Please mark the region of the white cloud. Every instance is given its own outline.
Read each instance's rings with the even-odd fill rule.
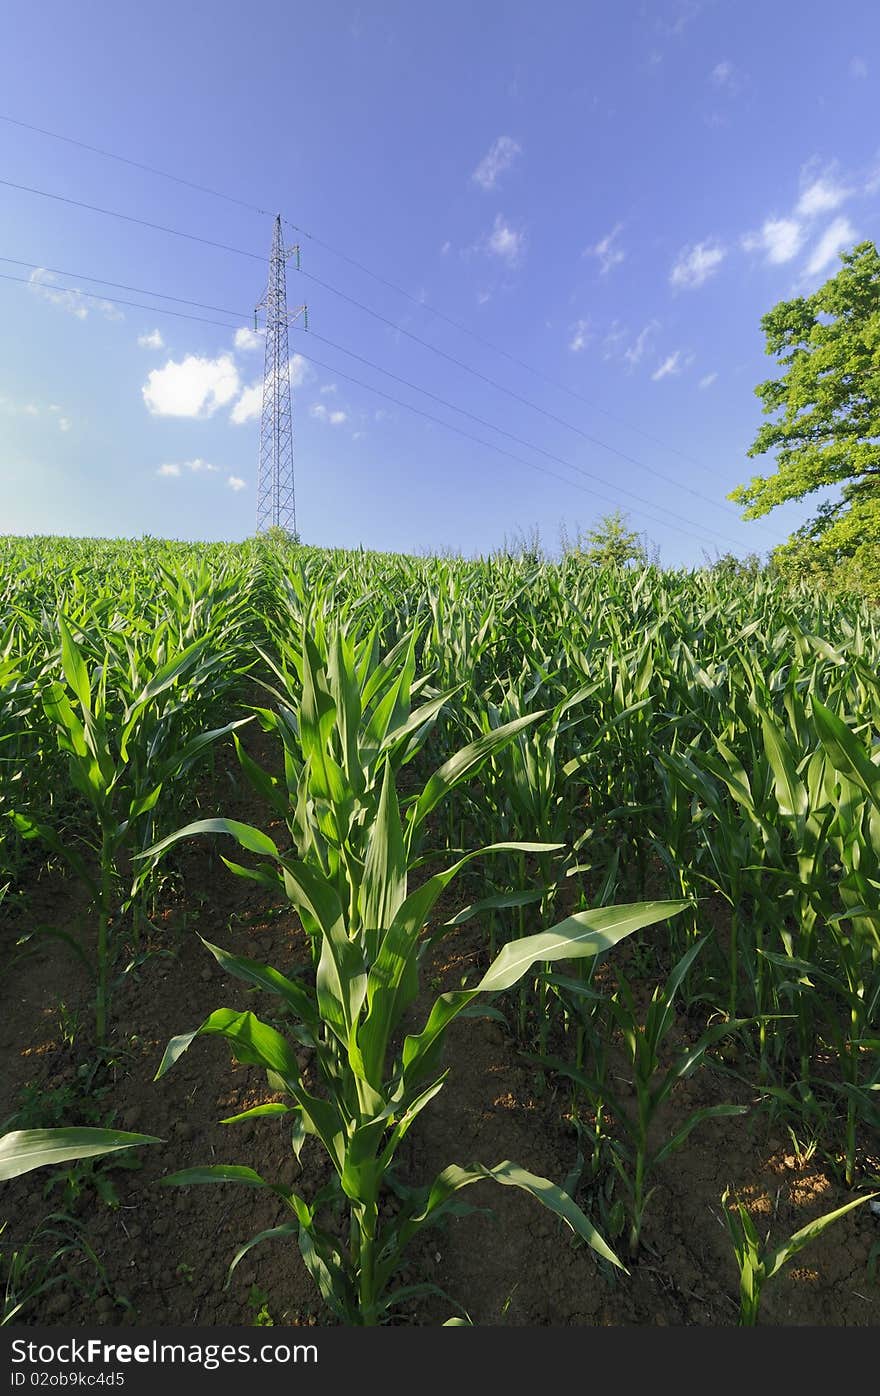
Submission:
[[[695,289],[703,285],[717,270],[726,255],[726,251],[721,245],[708,242],[703,242],[682,249],[671,271],[670,281],[673,286],[689,289]]]
[[[734,77],[734,65],[728,60],[722,60],[711,70],[710,79],[715,86],[722,88],[729,88],[733,85]]]
[[[676,350],[666,358],[652,375],[652,381],[659,381],[668,376],[675,375],[681,371],[679,365],[681,350]]]
[[[765,221],[760,231],[746,235],[742,240],[743,248],[747,251],[758,251],[763,252],[768,262],[775,264],[785,263],[797,255],[803,243],[805,232],[799,221],[791,218],[770,218]]]
[[[302,385],[310,375],[311,371],[307,361],[302,355],[295,353],[289,361],[289,369],[291,388],[294,389]]]
[[[521,152],[519,144],[509,136],[501,136],[493,144],[472,174],[472,180],[481,186],[486,192],[494,189],[500,176],[507,171]]]
[[[137,342],[140,347],[157,350],[164,348],[164,341],[160,331],[157,328],[152,331],[138,336]]]
[[[237,425],[260,417],[262,409],[263,386],[260,382],[244,389],[234,405],[230,414],[230,421]]]
[[[71,420],[63,416],[58,418],[58,423],[59,429],[63,432],[69,431],[72,425]]]
[[[868,66],[865,60],[860,57],[855,57],[850,61],[849,70],[851,76],[856,79],[865,79],[868,74]]]
[[[329,383],[321,386],[319,391],[323,395],[335,394],[338,390],[337,383]]]
[[[659,321],[653,320],[645,325],[638,335],[635,341],[624,351],[623,356],[630,368],[635,368],[642,358],[647,348],[649,339],[660,327]]]
[[[717,372],[710,372],[701,378],[698,385],[701,390],[704,390],[708,388],[716,381],[718,376]]]
[[[240,327],[235,331],[234,342],[234,349],[245,352],[256,350],[264,343],[264,335],[247,327]]]
[[[43,268],[37,268],[30,274],[29,283],[31,289],[43,299],[58,306],[83,321],[87,318],[90,310],[94,310],[111,320],[120,320],[125,317],[111,302],[87,295],[77,289],[59,288],[55,285],[57,279],[54,274]]]
[[[206,417],[236,397],[241,387],[237,368],[230,354],[224,354],[214,360],[189,354],[180,362],[171,360],[162,368],[151,372],[142,390],[145,403],[152,414],[157,416]]]
[[[585,319],[579,319],[572,328],[572,336],[568,346],[571,352],[577,353],[582,351],[588,341],[589,335],[589,320]]]
[[[524,253],[526,241],[524,233],[512,227],[501,214],[497,214],[492,232],[486,237],[485,248],[489,253],[502,259],[511,267],[518,266]]]
[[[623,224],[618,224],[596,244],[585,249],[584,255],[594,256],[600,261],[600,274],[605,275],[625,259],[625,252],[620,248],[613,246],[614,240],[622,229]]]
[[[342,425],[347,419],[347,413],[342,410],[329,410],[324,403],[315,403],[310,406],[309,412],[311,416],[318,420],[324,421],[332,425]]]
[[[219,468],[201,458],[197,458],[181,463],[165,463],[158,468],[157,475],[164,477],[180,477],[184,469],[196,474],[204,474],[219,473]]]
[[[801,216],[807,218],[815,217],[823,213],[832,211],[841,205],[853,192],[836,182],[827,174],[813,180],[804,188],[795,211]]]
[[[845,216],[839,216],[833,220],[817,242],[805,267],[805,276],[812,277],[822,271],[832,260],[837,252],[848,245],[854,243],[857,237],[855,230]]]
[[[442,256],[446,256],[450,251],[452,247],[451,241],[447,240],[441,245],[440,252]]]
[[[14,416],[19,415],[24,415],[34,417],[39,416],[39,408],[33,403],[20,404],[9,398],[4,396],[0,396],[0,408],[5,414]],[[51,405],[49,411],[58,411],[61,409]]]
[[[232,489],[234,492],[238,492],[246,488],[246,481],[240,477],[233,475],[229,475],[227,482],[228,487]]]

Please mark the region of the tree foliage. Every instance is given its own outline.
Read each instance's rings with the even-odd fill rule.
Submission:
[[[563,541],[564,552],[574,553],[594,566],[613,566],[622,567],[631,562],[642,565],[647,563],[647,550],[641,536],[627,527],[627,517],[618,510],[602,517],[594,528],[583,535],[579,530],[573,544],[564,536]]]
[[[775,356],[784,372],[755,388],[768,420],[760,428],[748,454],[753,457],[776,451],[776,472],[736,488],[729,497],[745,507],[745,518],[758,518],[786,501],[801,499],[824,487],[840,486],[838,498],[822,503],[815,517],[773,555],[780,570],[832,580],[869,595],[880,594],[880,257],[873,242],[864,242],[841,254],[842,268],[812,295],[778,303],[761,321],[768,355]]]

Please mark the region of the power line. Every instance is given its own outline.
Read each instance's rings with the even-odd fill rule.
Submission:
[[[610,483],[593,472],[470,411],[451,402],[428,389],[403,378],[362,355],[313,331],[308,331],[312,338],[381,373],[392,380],[508,439],[600,484]],[[68,276],[77,276],[97,284],[131,290],[141,294],[215,311],[241,320],[245,316],[236,311],[171,296],[158,292],[55,268],[40,268],[35,264],[0,256],[0,261]],[[185,315],[121,298],[85,292],[79,288],[42,286],[45,290],[85,296],[94,300],[141,308],[230,329],[236,327],[202,317]],[[713,527],[688,518],[665,506],[648,500],[623,486],[613,486],[617,492],[651,508],[681,519],[685,523],[736,545],[737,541]],[[40,288],[43,284],[29,279],[0,274],[4,278]]]
[[[0,262],[18,266],[29,267],[34,270],[43,271],[56,275],[70,276],[104,286],[108,286],[200,308],[214,311],[218,313],[245,319],[250,318],[243,313],[138,287],[103,279],[64,269],[47,267],[34,263],[0,256]]]
[[[598,447],[684,491],[722,511],[737,516],[736,511],[650,466],[620,449],[605,442],[502,384],[444,350],[408,330],[299,266],[298,273],[319,286],[375,318],[398,333],[403,335],[521,404],[539,413],[556,424],[575,433],[591,444]]]
[[[203,237],[161,225],[133,216],[87,203],[82,201],[4,179],[0,179],[0,185],[64,203],[142,226],[154,230],[209,246],[216,249],[247,257],[261,262],[266,259],[258,254],[207,239]]]
[[[526,449],[531,450],[564,467],[600,484],[610,484],[601,477],[579,465],[484,418],[436,394],[430,390],[403,378],[362,355],[313,331],[309,331],[310,337],[382,374],[395,382],[427,397],[438,404],[471,420],[505,437]],[[79,288],[44,284],[31,279],[0,273],[2,278],[49,292],[65,293],[83,296],[98,301],[144,309],[153,312],[210,324],[226,329],[233,329],[237,327],[222,322],[116,297],[83,291]],[[690,519],[663,505],[653,502],[622,486],[611,486],[619,495],[612,502],[619,503],[619,496],[625,495],[648,508],[669,514],[705,534],[712,534],[737,546],[737,540],[708,525]],[[176,303],[211,309],[239,320],[245,318],[243,313],[229,309],[215,307],[177,297],[167,296],[163,293],[112,282],[84,275],[82,279],[104,286],[112,286],[136,291],[153,297],[172,300]],[[1,257],[0,261],[52,272],[59,275],[76,276],[81,274],[61,269],[39,268],[37,264]],[[666,523],[654,515],[650,515],[655,522]],[[471,437],[480,444],[488,444],[477,438]],[[452,430],[460,430],[449,425]],[[606,495],[600,497],[611,498]]]
[[[229,330],[237,328],[237,326],[222,322],[146,304],[85,291],[79,288],[35,282],[29,278],[19,277],[0,272],[0,279],[15,282],[48,292],[68,293],[103,302],[148,310],[156,314],[162,314],[217,326]]]
[[[393,292],[487,348],[554,387],[650,442],[688,462],[702,468],[702,461],[636,426],[521,358],[425,300],[412,294],[403,287],[289,219],[283,218],[283,222],[296,232]],[[83,149],[236,205],[256,214],[270,216],[266,210],[250,202],[71,137],[1,114],[0,120]],[[718,507],[725,507],[690,489],[693,494]],[[689,488],[670,478],[660,475],[679,488]]]
[[[595,446],[650,474],[733,517],[741,518],[734,508],[705,494],[595,436],[480,371],[313,274],[298,267],[299,273],[320,287],[401,334],[531,410],[535,411],[567,430],[572,431]],[[258,254],[125,214],[0,178],[0,184],[79,207],[255,260],[263,260]],[[764,533],[771,533],[766,525],[757,524]],[[303,231],[285,219],[292,228]]]
[[[616,505],[619,501],[613,497],[569,479],[546,467],[527,460],[494,443],[486,441],[458,427],[397,398],[334,367],[321,362],[309,354],[302,354],[301,358],[331,374],[377,395],[440,426],[522,465],[552,477],[573,488]],[[690,531],[638,508],[631,512],[680,533],[695,542],[706,542]]]
[[[300,354],[301,358],[334,376],[351,383],[428,421],[509,459],[520,465],[547,475],[574,489],[613,504],[620,503],[617,498],[574,481],[543,465],[530,461],[419,408],[316,358],[310,354]],[[225,329],[236,328],[225,323],[162,308],[83,291],[78,288],[56,286],[44,289],[73,292],[91,299],[130,306],[197,322],[213,324]],[[689,530],[660,518],[644,509],[634,508],[632,513],[679,533],[695,542],[707,542]],[[30,286],[36,285],[27,278],[0,273],[0,279]],[[386,371],[374,365],[380,373]],[[697,526],[703,532],[707,531],[701,526]],[[455,411],[463,410],[453,407]]]
[[[60,133],[52,131],[27,123],[0,113],[0,120],[24,129],[65,142],[74,146],[169,180],[196,191],[207,194],[265,216],[270,216],[267,211],[238,198],[158,169],[154,167],[114,153]]]
[[[610,483],[585,468],[480,417],[467,409],[459,407],[438,395],[395,374],[364,357],[310,330],[309,337],[374,369],[396,382],[431,399],[441,405],[456,412],[528,449],[536,452],[584,476],[604,484]],[[621,486],[613,486],[618,492],[681,520],[736,545],[737,541],[710,526],[696,522],[665,506],[646,500],[641,496]]]

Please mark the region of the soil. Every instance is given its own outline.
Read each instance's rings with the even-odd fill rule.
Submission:
[[[220,1039],[199,1039],[159,1083],[153,1079],[168,1039],[197,1026],[215,1007],[253,1007],[248,987],[223,975],[195,934],[283,969],[306,959],[305,937],[291,911],[278,911],[266,889],[231,875],[219,860],[220,841],[209,837],[183,844],[174,859],[179,875],[165,887],[142,965],[125,976],[114,997],[117,1051],[104,1084],[110,1088],[76,1119],[69,1110],[56,1123],[104,1123],[161,1137],[162,1143],[138,1151],[135,1169],[101,1162],[99,1175],[113,1185],[115,1205],[102,1201],[88,1177],[78,1198],[66,1198],[44,1169],[3,1186],[3,1256],[24,1245],[50,1211],[65,1210],[86,1237],[100,1268],[78,1251],[63,1258],[60,1281],[27,1304],[16,1322],[57,1325],[252,1325],[267,1314],[276,1325],[329,1324],[327,1312],[292,1237],[271,1240],[249,1251],[227,1283],[227,1270],[238,1248],[256,1234],[287,1219],[273,1195],[242,1186],[163,1187],[163,1175],[201,1163],[238,1163],[311,1196],[327,1177],[323,1156],[309,1139],[297,1163],[283,1119],[263,1118],[225,1127],[219,1120],[272,1097],[261,1070],[234,1064]],[[735,1325],[738,1317],[738,1273],[719,1201],[726,1187],[746,1203],[762,1237],[769,1228],[775,1242],[851,1198],[816,1157],[796,1156],[791,1141],[777,1136],[751,1090],[710,1064],[678,1087],[658,1128],[672,1133],[696,1107],[729,1102],[751,1107],[744,1116],[708,1120],[657,1170],[638,1257],[628,1258],[625,1235],[613,1243],[631,1273],[616,1275],[547,1210],[517,1189],[479,1182],[463,1196],[478,1210],[420,1234],[410,1250],[402,1283],[428,1282],[442,1292],[413,1299],[394,1312],[395,1323],[436,1324],[462,1312],[478,1325]],[[495,1164],[506,1158],[561,1184],[574,1167],[578,1149],[565,1086],[541,1081],[500,1022],[459,1018],[448,1035],[449,1082],[419,1118],[400,1155],[402,1175],[423,1184],[451,1162]],[[27,1085],[40,1104],[77,1101],[77,1072],[87,1060],[91,987],[84,966],[60,942],[45,940],[16,960],[2,980],[0,1118],[7,1129]],[[880,1321],[880,1292],[873,1263],[880,1239],[880,1219],[865,1206],[838,1221],[773,1280],[764,1291],[760,1321],[766,1325],[873,1325]],[[38,923],[75,931],[82,904],[76,886],[55,866],[34,879],[25,902],[0,910],[0,953],[8,966],[19,936]],[[486,964],[485,929],[475,919],[436,946],[412,1020],[423,1021],[436,990],[459,986],[463,974]],[[242,787],[232,750],[218,753],[214,782],[198,789],[192,818],[222,813],[271,830],[272,821],[253,792]],[[271,742],[252,731],[247,749],[267,766],[275,760]],[[692,1029],[683,1015],[677,1030],[683,1042]]]

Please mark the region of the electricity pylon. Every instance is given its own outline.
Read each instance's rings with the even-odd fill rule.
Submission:
[[[294,255],[299,269],[299,246],[286,248],[283,241],[282,220],[279,213],[275,222],[266,292],[255,310],[255,330],[259,310],[265,309],[265,358],[258,475],[257,532],[276,526],[292,535],[296,535],[296,514],[293,467],[293,438],[288,339],[288,325],[302,315],[307,329],[307,308],[303,305],[288,314],[286,290],[286,263]]]

